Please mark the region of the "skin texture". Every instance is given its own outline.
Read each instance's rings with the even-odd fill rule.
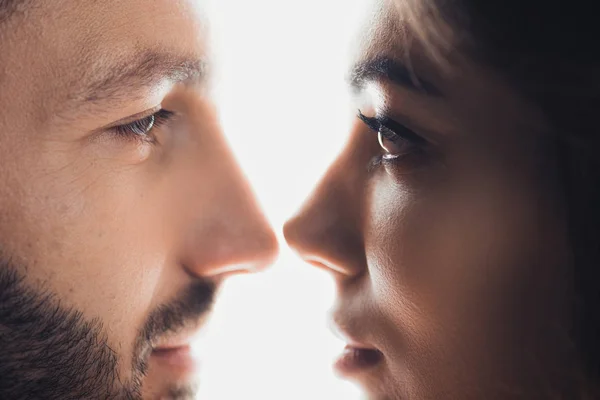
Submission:
[[[0,309],[0,369],[25,381],[39,375],[77,377],[80,381],[58,380],[51,391],[28,396],[3,380],[0,389],[11,398],[62,398],[138,398],[141,392],[144,399],[189,398],[194,379],[149,355],[154,345],[166,342],[168,334],[197,331],[217,289],[227,275],[256,271],[271,263],[277,252],[276,240],[225,141],[209,92],[210,64],[205,20],[197,1],[179,0],[86,2],[63,0],[39,3],[16,14],[1,27],[0,82],[0,261],[4,303],[12,306]],[[34,371],[14,360],[20,355],[8,351],[35,339],[42,350],[54,338],[58,355]],[[150,137],[117,134],[110,127],[150,115],[161,107],[175,114],[173,118],[152,128]],[[36,327],[58,326],[58,330],[37,337],[32,329]],[[93,366],[88,374],[81,374],[81,357]],[[124,74],[118,85],[106,91],[107,84]],[[127,67],[143,59],[145,65],[128,72]],[[92,369],[112,368],[102,375]],[[89,394],[76,391],[87,387]]]
[[[382,352],[382,360],[373,367],[353,372],[348,378],[358,382],[373,400],[417,399],[531,399],[568,398],[573,381],[573,358],[569,341],[571,285],[570,262],[562,200],[557,182],[556,149],[544,133],[545,123],[534,106],[526,102],[493,72],[456,54],[445,54],[448,68],[441,68],[401,22],[390,3],[375,2],[376,11],[360,33],[354,63],[360,63],[384,56],[411,66],[415,76],[434,85],[441,93],[431,96],[383,78],[362,80],[357,93],[357,106],[366,117],[386,116],[410,128],[428,143],[423,147],[406,142],[382,141],[388,151],[381,148],[376,134],[357,118],[345,147],[296,216],[287,223],[284,230],[287,242],[307,261],[334,274],[339,295],[332,316],[341,333],[353,341]],[[404,154],[391,162],[380,162],[382,154]]]

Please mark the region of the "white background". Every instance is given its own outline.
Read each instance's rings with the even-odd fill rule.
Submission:
[[[345,86],[346,57],[356,0],[212,0],[209,16],[213,30],[212,42],[219,55],[218,98],[225,132],[271,221],[280,235],[282,224],[298,207],[344,144],[352,112]],[[338,399],[351,400],[359,398],[358,389],[336,378],[331,369],[332,361],[344,345],[333,337],[327,326],[327,312],[334,299],[334,284],[327,274],[302,263],[282,244],[281,260],[268,271],[259,275],[234,278],[227,283],[217,303],[212,321],[199,348],[204,360],[199,398],[203,400],[231,399],[324,400]]]

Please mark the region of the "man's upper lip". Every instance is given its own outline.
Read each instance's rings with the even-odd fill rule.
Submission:
[[[156,346],[153,347],[153,351],[160,351],[173,350],[187,347],[190,345],[190,341],[184,342],[186,341],[183,341],[179,343],[170,343],[160,344]]]
[[[194,327],[196,328],[184,330],[176,333],[170,334],[163,336],[158,339],[153,347],[153,350],[170,350],[189,346],[201,333],[199,327]]]

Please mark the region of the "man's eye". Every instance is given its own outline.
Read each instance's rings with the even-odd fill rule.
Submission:
[[[359,111],[358,118],[369,128],[377,134],[379,143],[384,151],[382,158],[384,160],[393,160],[409,154],[427,142],[424,139],[404,126],[386,117],[367,117]]]
[[[152,141],[153,137],[151,133],[154,128],[158,127],[167,122],[171,118],[172,118],[175,113],[162,109],[153,114],[135,121],[114,127],[113,130],[117,135],[127,138],[137,138]]]

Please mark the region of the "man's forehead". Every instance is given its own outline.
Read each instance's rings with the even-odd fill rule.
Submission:
[[[45,108],[74,99],[98,100],[103,93],[90,93],[90,89],[101,89],[102,84],[119,83],[119,76],[123,76],[121,83],[134,83],[136,79],[146,85],[163,73],[167,79],[197,78],[206,71],[206,21],[201,2],[190,0],[115,0],[93,1],[57,0],[52,2],[40,2],[24,15],[5,52],[6,70],[20,88],[13,88],[13,92],[18,90],[36,91],[28,94]],[[25,80],[30,85],[22,85]]]
[[[85,70],[85,76],[94,76],[95,70],[107,69],[132,60],[137,56],[141,59],[146,58],[149,63],[156,63],[173,58],[204,58],[206,53],[206,42],[205,21],[195,7],[198,2],[189,0],[160,0],[149,2],[145,0],[120,0],[116,1],[86,2],[82,3],[101,3],[64,17],[69,25],[66,29],[57,28],[62,32],[48,32],[64,38],[69,49],[61,48],[69,58],[61,60]],[[112,70],[112,74],[120,72]],[[150,52],[156,56],[149,56]]]

